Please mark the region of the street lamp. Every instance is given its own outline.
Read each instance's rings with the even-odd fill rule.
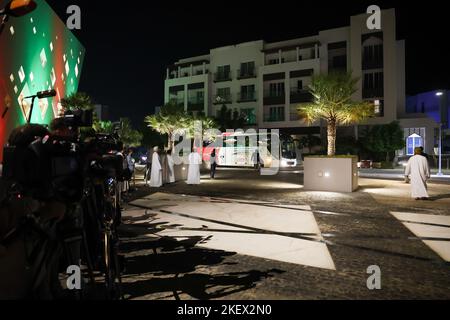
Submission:
[[[8,21],[10,16],[15,17],[20,17],[25,15],[31,12],[36,9],[37,5],[33,0],[13,0],[8,2],[4,8],[0,10],[0,16],[2,16],[0,23],[0,34],[1,34],[7,21]]]
[[[439,110],[441,111],[440,113],[439,132],[438,153],[439,159],[439,169],[437,175],[438,176],[443,176],[442,169],[442,125],[443,127],[442,118],[442,101],[443,91],[439,91],[435,93],[437,94],[436,95],[439,99],[440,105]]]

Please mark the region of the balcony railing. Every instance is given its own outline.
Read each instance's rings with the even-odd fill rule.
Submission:
[[[217,105],[224,104],[228,104],[232,103],[232,96],[231,94],[228,94],[224,95],[215,95],[213,102],[213,104]]]
[[[238,94],[238,98],[237,102],[244,102],[257,101],[257,96],[256,91],[251,91],[249,92],[239,92]]]
[[[380,98],[384,97],[384,89],[382,88],[374,88],[366,89],[368,88],[364,89],[363,88],[362,93],[363,99],[376,98]]]
[[[382,58],[381,60],[363,60],[362,63],[362,68],[363,70],[378,69],[382,69],[384,65]]]
[[[219,72],[214,74],[214,81],[217,82],[231,81],[232,79],[232,77],[231,72]]]
[[[283,122],[285,121],[285,117],[284,114],[280,115],[266,114],[268,115],[264,115],[264,122]]]
[[[254,69],[239,69],[238,72],[238,77],[236,78],[241,79],[256,78],[256,69],[252,68]]]
[[[168,77],[166,77],[166,80],[173,79],[175,79],[189,77],[201,75],[206,75],[210,72],[209,71],[207,68],[204,73],[203,70],[197,70],[192,73],[192,75],[190,71],[182,71],[179,75],[177,71],[171,71]]]
[[[272,91],[268,90],[270,91],[264,91],[264,105],[283,104],[285,103],[285,92],[283,91]]]
[[[303,89],[296,87],[292,87],[290,93],[290,97],[291,103],[298,103],[311,102],[313,99],[313,97],[308,89]]]
[[[281,60],[281,64],[287,63],[300,62],[305,61],[319,59],[313,56],[315,55],[311,55],[309,56],[303,55],[301,59],[300,58],[298,59],[295,57],[283,57]],[[265,60],[265,64],[266,66],[271,65],[280,64],[280,60],[277,58],[268,58]]]
[[[301,120],[300,116],[298,112],[292,112],[291,110],[290,117],[290,121],[296,121]]]
[[[185,107],[184,106],[184,97],[183,99],[171,98],[169,101],[170,104],[175,105],[180,107],[181,106]]]
[[[188,111],[200,111],[204,110],[204,99],[193,97],[195,98],[189,98],[188,101]]]

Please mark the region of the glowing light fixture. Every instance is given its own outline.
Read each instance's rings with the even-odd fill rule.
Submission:
[[[0,15],[5,15],[15,17],[20,17],[25,15],[31,12],[36,9],[37,5],[33,0],[12,0],[4,8],[0,10]]]

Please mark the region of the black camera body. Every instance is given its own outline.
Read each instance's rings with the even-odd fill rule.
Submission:
[[[116,153],[122,149],[118,137],[114,135],[94,134],[81,141],[77,135],[77,129],[81,127],[92,127],[93,113],[89,110],[85,111],[77,110],[68,112],[60,119],[64,126],[71,129],[75,134],[71,137],[64,137],[53,135],[42,126],[36,125],[27,125],[16,129],[13,133],[8,146],[4,147],[4,153],[2,177],[19,185],[22,192],[36,199],[43,200],[54,199],[66,202],[77,202],[81,200],[84,190],[84,185],[86,177],[103,179],[107,177],[116,177],[120,180],[123,175],[123,158]]]
[[[93,123],[93,111],[91,110],[75,110],[71,111],[67,111],[64,115],[63,118],[66,125],[66,126],[71,127],[78,127],[76,128],[85,127],[92,127]]]
[[[82,168],[79,156],[69,143],[54,140],[49,136],[37,139],[27,146],[5,146],[4,151],[3,171],[2,175],[4,179],[13,181],[19,185],[23,193],[36,199],[43,200],[54,199],[71,202],[79,201],[82,196]]]

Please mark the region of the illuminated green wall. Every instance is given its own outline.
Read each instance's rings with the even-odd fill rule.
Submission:
[[[57,96],[49,99],[35,100],[31,123],[48,124],[58,113],[61,99],[70,94],[77,91],[82,68],[85,50],[83,46],[44,0],[35,0],[38,5],[37,9],[28,15],[21,18],[11,18],[0,36],[0,159],[2,159],[2,150],[8,136],[12,129],[25,123],[30,111],[31,99],[26,100],[22,98],[34,94],[39,91],[53,89],[57,90]],[[9,108],[5,118],[1,118],[6,108]],[[0,0],[0,5],[2,8],[7,1]]]

